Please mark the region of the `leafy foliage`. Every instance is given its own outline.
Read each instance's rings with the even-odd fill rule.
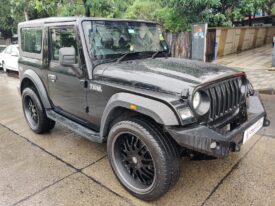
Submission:
[[[13,29],[15,24],[14,20],[10,14],[10,2],[7,0],[6,0],[0,8],[0,30],[4,38],[10,37],[12,35],[12,31]]]
[[[16,26],[18,22],[26,20],[52,16],[76,16],[74,15],[85,16],[107,17],[116,18],[122,18],[143,19],[157,21],[163,24],[166,30],[173,31],[183,31],[190,30],[191,24],[197,22],[208,22],[210,26],[232,26],[233,19],[241,19],[255,15],[260,10],[265,11],[268,15],[275,14],[275,0],[42,0],[1,0],[4,1],[0,8],[0,29],[5,36],[10,36],[12,32],[16,32]]]

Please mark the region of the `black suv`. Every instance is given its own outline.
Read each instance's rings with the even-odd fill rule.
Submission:
[[[151,200],[157,198],[166,192],[177,182],[180,174],[180,156],[197,153],[217,157],[225,157],[231,152],[239,151],[241,146],[263,126],[268,126],[269,122],[266,117],[266,113],[260,99],[254,91],[245,74],[222,66],[169,57],[169,49],[163,35],[160,25],[154,22],[112,19],[90,18],[61,17],[41,19],[20,23],[18,27],[20,51],[19,65],[20,81],[20,90],[25,118],[32,130],[37,133],[47,132],[55,126],[55,122],[62,124],[90,140],[99,143],[107,143],[107,150],[110,163],[115,174],[122,185],[135,196],[144,200]]]

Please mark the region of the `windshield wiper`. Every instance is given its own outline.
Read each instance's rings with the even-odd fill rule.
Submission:
[[[134,55],[132,54],[137,55],[138,55],[142,53],[143,52],[130,52],[122,54],[122,56],[116,59],[116,62],[119,63],[124,59],[125,59],[125,57],[129,55]]]
[[[159,55],[161,53],[162,53],[166,52],[165,57],[168,57],[170,53],[171,52],[169,52],[166,50],[159,50],[161,51],[157,51],[154,53],[153,54],[151,57],[153,59]]]
[[[151,58],[153,59],[161,52],[163,51],[157,51],[154,53],[153,54]]]
[[[128,54],[132,54],[130,53],[125,53],[115,61],[118,63],[120,63]]]

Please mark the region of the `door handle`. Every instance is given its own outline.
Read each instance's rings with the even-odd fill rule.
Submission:
[[[49,78],[51,82],[55,82],[57,80],[57,76],[52,74],[48,74],[48,78]]]

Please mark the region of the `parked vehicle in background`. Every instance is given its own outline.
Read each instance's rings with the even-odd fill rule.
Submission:
[[[2,53],[7,46],[5,45],[0,45],[0,53]]]
[[[108,157],[113,170],[120,183],[133,195],[144,200],[152,200],[158,198],[175,185],[179,178],[181,166],[180,156],[201,153],[220,158],[228,156],[232,152],[236,152],[258,131],[264,126],[270,125],[266,112],[259,97],[244,73],[222,66],[183,59],[169,58],[170,53],[160,25],[154,22],[130,20],[87,18],[59,17],[22,22],[18,25],[20,52],[19,66],[20,90],[25,118],[31,130],[37,133],[45,133],[54,128],[56,121],[92,141],[100,143],[106,143]]]
[[[0,62],[2,67],[5,73],[7,70],[18,71],[18,62],[19,54],[18,45],[10,45],[1,53],[0,58]]]
[[[2,52],[4,51],[7,46],[5,45],[0,45],[0,59],[1,59]],[[0,68],[2,68],[2,62],[0,61]]]

